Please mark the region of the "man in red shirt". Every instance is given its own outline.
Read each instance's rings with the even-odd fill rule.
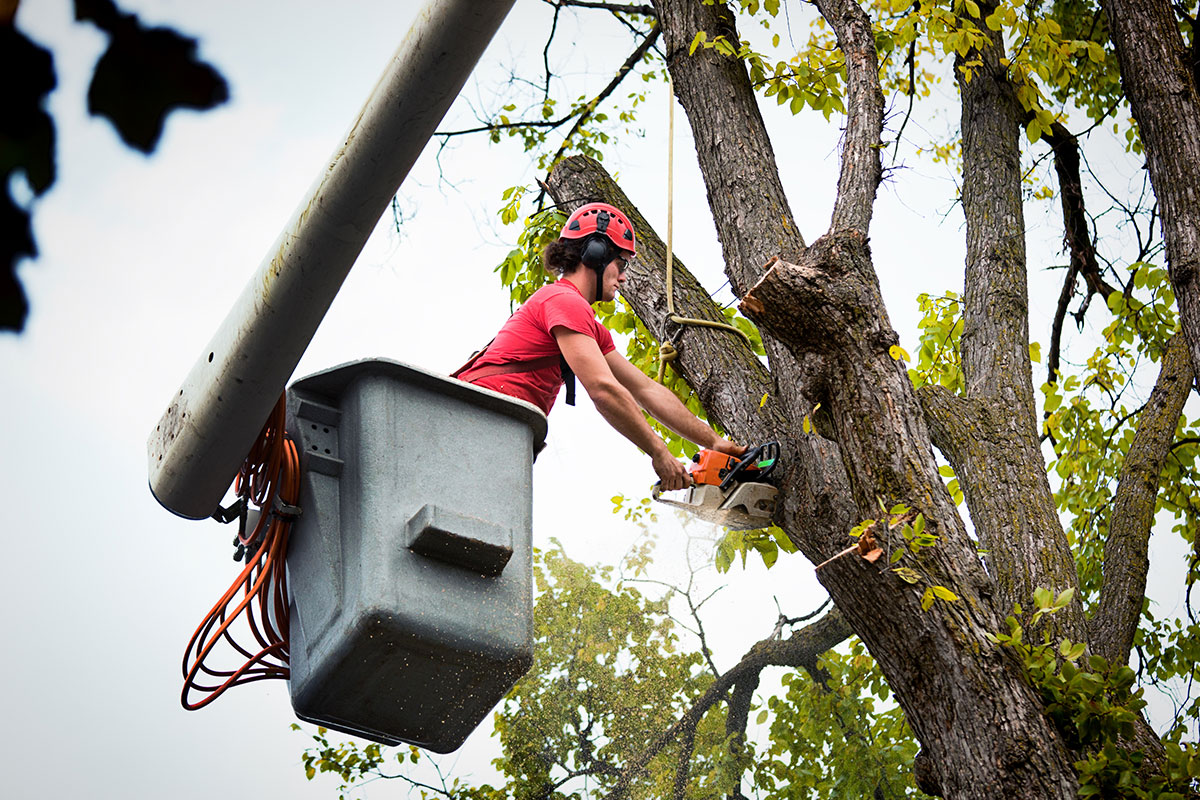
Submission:
[[[684,489],[691,481],[686,465],[676,459],[644,420],[640,407],[667,427],[699,446],[739,456],[746,448],[721,438],[705,423],[694,416],[671,391],[647,376],[616,351],[611,335],[597,320],[590,303],[613,300],[624,280],[628,260],[637,253],[633,228],[623,213],[607,203],[589,203],[576,210],[567,221],[558,239],[549,245],[542,256],[545,266],[561,275],[560,281],[539,290],[510,318],[480,356],[455,375],[462,380],[530,402],[548,414],[565,379],[579,379],[599,412],[614,428],[649,455],[664,490]],[[568,403],[573,403],[573,383],[568,383]]]

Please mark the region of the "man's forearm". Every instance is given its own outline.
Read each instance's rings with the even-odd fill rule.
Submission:
[[[589,395],[597,410],[611,426],[649,455],[662,455],[667,446],[654,432],[646,422],[632,395],[618,384],[608,386],[600,387]]]

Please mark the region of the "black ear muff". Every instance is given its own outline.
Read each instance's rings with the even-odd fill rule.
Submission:
[[[593,269],[603,269],[612,259],[612,246],[607,237],[594,235],[589,237],[580,253],[580,261],[586,266]]]

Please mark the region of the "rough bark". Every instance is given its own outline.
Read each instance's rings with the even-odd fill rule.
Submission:
[[[966,223],[966,262],[962,359],[968,399],[955,425],[960,435],[946,453],[959,478],[978,537],[988,554],[989,572],[997,580],[999,611],[1007,613],[1017,602],[1027,607],[1035,589],[1043,586],[1056,594],[1077,584],[1074,560],[1055,508],[1040,448],[1029,353],[1028,298],[1019,141],[1023,113],[1003,65],[1004,52],[1001,34],[987,29],[992,45],[958,58],[960,68],[973,58],[981,62],[968,81],[962,69],[956,70],[962,102],[961,124],[964,176],[962,199]],[[1086,628],[1079,598],[1050,622],[1053,627],[1077,641],[1084,638]]]
[[[847,118],[836,202],[830,226],[831,231],[858,231],[865,237],[868,233],[876,192],[882,176],[880,153],[884,102],[878,78],[879,68],[871,22],[859,5],[851,0],[815,0],[815,4],[834,30],[846,63],[848,107],[854,110]]]
[[[1187,339],[1193,370],[1200,374],[1200,104],[1190,62],[1170,3],[1165,0],[1100,0],[1109,21],[1110,33],[1120,65],[1123,87],[1137,121],[1146,156],[1150,177],[1161,211],[1163,235],[1170,276],[1179,306],[1182,328]]]
[[[1163,358],[1160,373],[1147,405],[1140,416],[1136,434],[1121,468],[1111,514],[1103,561],[1104,579],[1097,611],[1090,622],[1090,649],[1113,663],[1127,663],[1141,614],[1149,565],[1148,548],[1154,517],[1160,475],[1167,458],[1184,405],[1194,378],[1183,334],[1175,334]]]
[[[744,64],[710,49],[700,49],[690,56],[688,51],[697,31],[706,31],[709,41],[721,35],[734,44],[740,41],[733,12],[722,3],[708,4],[678,0],[655,2],[674,90],[690,121],[699,159],[704,166],[707,197],[716,220],[740,218],[741,224],[734,228],[719,225],[717,230],[734,293],[739,297],[758,279],[767,260],[776,255],[794,260],[806,247],[790,208],[778,172],[771,141],[767,133]]]
[[[919,738],[930,752],[947,797],[1073,797],[1074,777],[1060,740],[1041,715],[1038,699],[1022,681],[1019,667],[985,639],[1000,620],[987,594],[994,589],[937,474],[920,407],[902,366],[887,351],[896,340],[882,304],[865,237],[876,180],[844,182],[834,219],[850,228],[832,231],[809,250],[803,250],[781,194],[768,142],[742,65],[708,50],[688,59],[684,50],[698,30],[736,38],[728,8],[674,0],[656,2],[676,91],[691,122],[717,228],[736,291],[741,293],[762,267],[746,263],[750,257],[783,254],[743,303],[743,310],[762,326],[776,381],[795,383],[797,394],[780,396],[793,420],[802,418],[816,401],[828,410],[828,426],[817,425],[823,435],[837,442],[859,519],[878,515],[878,501],[903,501],[923,512],[943,540],[912,561],[926,583],[914,588],[881,565],[853,556],[836,559],[818,573],[834,600],[881,665]],[[878,92],[877,73],[866,67],[862,10],[832,0],[819,6],[847,49],[850,112],[843,157],[878,166],[879,109],[869,101]],[[921,611],[922,589],[935,583],[953,588],[961,600]],[[784,494],[790,500],[805,488],[784,482]],[[806,555],[826,548],[825,542],[808,542]],[[754,179],[731,190],[730,176],[744,182],[752,168]],[[886,547],[902,546],[890,532],[883,537]],[[805,542],[807,530],[788,531]]]
[[[1023,682],[1020,667],[986,638],[1000,623],[990,598],[995,586],[980,565],[963,524],[938,475],[921,410],[903,366],[887,352],[894,342],[865,243],[857,232],[830,233],[813,244],[800,264],[776,263],[742,305],[763,328],[800,352],[819,347],[836,365],[825,396],[858,507],[865,516],[882,499],[887,505],[902,501],[925,515],[929,529],[940,535],[940,543],[904,560],[922,576],[913,586],[888,569],[886,557],[872,564],[851,552],[817,570],[822,583],[880,665],[938,773],[937,782],[948,797],[1074,797],[1074,777],[1060,739],[1043,717],[1037,695]],[[923,590],[935,584],[951,588],[960,599],[921,610]],[[879,530],[880,543],[888,553],[905,546],[899,532]],[[818,327],[796,323],[814,318],[828,321]]]

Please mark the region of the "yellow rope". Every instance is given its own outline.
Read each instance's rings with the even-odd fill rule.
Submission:
[[[667,221],[667,257],[666,284],[668,319],[676,324],[723,329],[741,336],[749,346],[753,346],[749,336],[734,326],[725,323],[679,316],[674,311],[673,278],[673,168],[674,122],[674,100],[673,83],[668,75],[667,81],[669,114],[668,136]],[[678,351],[671,340],[660,344],[659,355],[660,360],[657,378],[658,383],[663,383],[667,363],[674,360],[678,355]]]

